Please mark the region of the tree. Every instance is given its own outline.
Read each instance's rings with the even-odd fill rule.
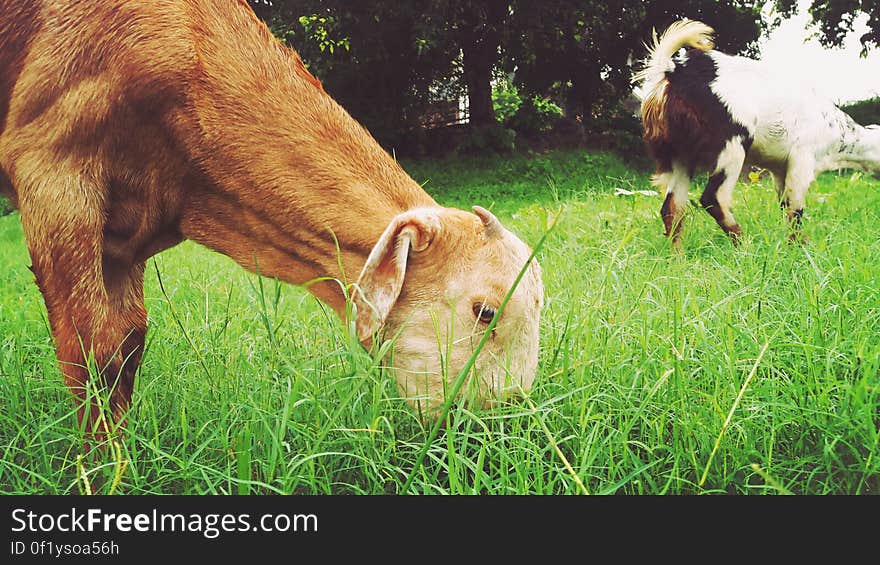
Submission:
[[[452,63],[454,56],[447,45],[424,39],[425,14],[431,12],[431,0],[415,0],[405,3],[387,2],[352,2],[344,0],[274,0],[270,3],[252,0],[256,13],[265,20],[276,35],[298,51],[312,72],[322,81],[324,88],[373,134],[379,142],[388,147],[407,145],[406,133],[416,130],[420,118],[430,101],[433,87],[440,77],[455,75]]]
[[[860,38],[863,57],[871,49],[880,47],[880,3],[876,0],[811,0],[808,10],[813,22],[819,29],[819,40],[824,46],[837,47],[841,46],[845,37],[854,30],[854,22],[859,15],[866,14],[868,18],[868,30]],[[782,17],[789,17],[798,11],[798,0],[776,0],[776,5]]]
[[[748,49],[760,35],[760,1],[735,0],[719,4],[713,0],[618,0],[612,3],[593,0],[411,0],[407,2],[320,0],[251,0],[258,14],[268,22],[275,33],[297,49],[324,87],[386,146],[410,146],[422,117],[436,97],[468,94],[470,125],[482,128],[497,123],[492,102],[492,79],[502,71],[513,77],[516,86],[530,97],[553,96],[571,117],[580,117],[583,124],[598,129],[607,125],[606,116],[621,113],[622,103],[630,94],[633,65],[645,54],[644,45],[654,28],[660,30],[679,17],[702,19],[717,29],[719,47],[733,53]]]
[[[495,123],[491,94],[491,76],[498,63],[502,32],[508,11],[508,0],[416,0],[404,3],[384,1],[370,2],[349,2],[338,0],[252,0],[251,4],[259,16],[266,20],[275,33],[297,49],[331,94],[357,118],[382,142],[399,141],[401,132],[415,127],[421,114],[430,103],[433,95],[443,92],[448,96],[468,93],[470,123],[479,126]]]
[[[569,112],[591,116],[611,109],[627,96],[631,88],[630,79],[634,64],[646,55],[645,44],[650,38],[653,28],[660,32],[672,22],[681,18],[700,19],[715,28],[720,48],[733,53],[748,51],[760,35],[761,23],[759,2],[738,2],[720,3],[697,0],[659,1],[620,0],[612,3],[596,2],[571,2],[564,0],[546,0],[539,3],[517,2],[512,24],[520,41],[509,44],[509,68],[515,71],[517,85],[528,92],[541,93],[554,92]]]
[[[446,38],[436,37],[438,41],[450,41],[461,49],[462,57],[462,72],[468,96],[470,124],[479,127],[494,124],[496,120],[491,97],[492,90],[491,83],[493,72],[499,62],[505,25],[510,12],[510,2],[506,0],[484,0],[458,1],[453,0],[434,2],[434,6],[449,24],[448,29],[450,36]],[[431,30],[436,34],[438,30]]]

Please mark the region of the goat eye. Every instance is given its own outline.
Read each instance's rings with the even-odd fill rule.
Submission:
[[[496,308],[480,303],[475,303],[472,308],[474,315],[481,323],[488,324],[493,320],[497,312]]]

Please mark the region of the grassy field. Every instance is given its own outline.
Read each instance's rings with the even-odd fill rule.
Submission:
[[[540,156],[405,163],[407,170],[444,205],[490,207],[527,242],[536,243],[559,213],[559,219],[539,253],[546,287],[539,374],[528,399],[485,412],[455,406],[453,423],[430,443],[423,465],[414,465],[429,433],[399,398],[395,382],[349,338],[334,314],[303,290],[249,274],[226,258],[187,242],[149,261],[146,293],[151,326],[130,424],[120,450],[81,460],[74,408],[57,369],[42,302],[32,276],[17,214],[0,220],[0,493],[79,493],[85,476],[97,493],[228,493],[387,494],[404,492],[434,494],[880,494],[880,181],[852,173],[824,174],[808,195],[804,245],[787,244],[786,228],[769,179],[737,186],[734,209],[746,235],[743,246],[734,249],[708,214],[695,208],[688,213],[683,254],[672,254],[662,232],[658,196],[614,194],[618,190],[647,190],[647,176],[610,155],[562,150]]]

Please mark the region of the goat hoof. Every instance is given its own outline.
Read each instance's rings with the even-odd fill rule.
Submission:
[[[728,228],[727,231],[733,245],[737,246],[741,245],[742,241],[742,232],[739,226],[735,224],[735,226]]]
[[[798,231],[794,231],[789,234],[788,238],[789,244],[798,244],[802,245],[808,243],[808,237],[803,233]]]

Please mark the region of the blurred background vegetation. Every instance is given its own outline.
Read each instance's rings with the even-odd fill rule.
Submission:
[[[842,109],[848,113],[856,122],[862,125],[876,124],[880,124],[880,97],[876,97],[869,99],[842,106]],[[878,69],[878,76],[880,76],[880,69]]]
[[[634,68],[647,52],[644,44],[655,28],[660,30],[681,17],[703,20],[715,29],[719,50],[758,57],[758,40],[798,10],[798,0],[735,0],[721,3],[709,0],[618,0],[610,3],[591,0],[431,0],[350,2],[345,0],[251,0],[251,4],[279,38],[298,51],[329,93],[373,134],[385,148],[412,157],[462,152],[585,146],[628,154],[642,153],[636,101],[630,80]],[[869,15],[869,32],[860,38],[864,52],[877,47],[880,36],[880,3],[875,0],[813,0],[808,8],[823,45],[839,46],[861,12]]]
[[[645,43],[655,28],[660,30],[681,17],[700,19],[716,29],[719,50],[758,57],[758,40],[797,10],[798,0],[733,0],[721,3],[710,0],[617,0],[611,3],[592,0],[427,0],[354,2],[347,0],[248,0],[278,38],[297,50],[328,92],[395,155],[408,158],[449,156],[579,147],[613,151],[631,163],[648,167],[640,139],[641,126],[636,115],[638,104],[629,81],[634,68],[646,53]],[[868,31],[860,39],[864,54],[880,45],[880,3],[875,0],[811,0],[808,10],[823,45],[840,46],[858,14],[868,13]],[[880,123],[880,97],[849,104],[843,108],[861,124]],[[9,213],[11,206],[0,196],[0,215]]]

